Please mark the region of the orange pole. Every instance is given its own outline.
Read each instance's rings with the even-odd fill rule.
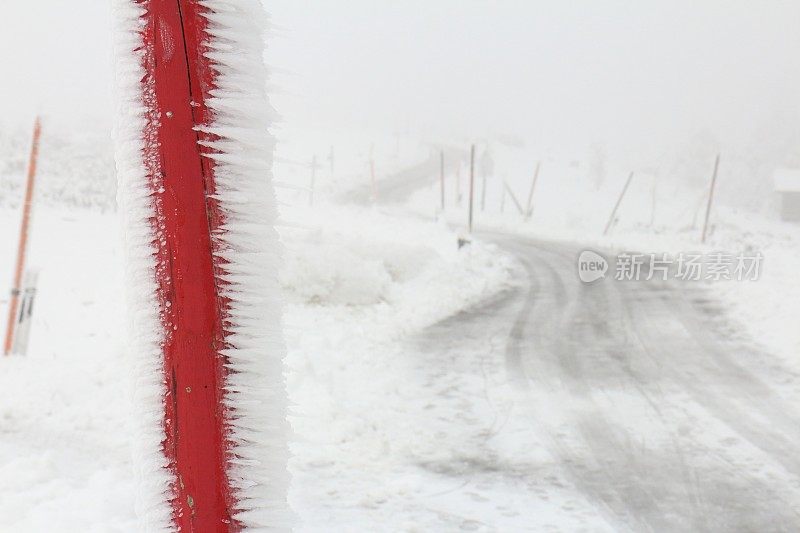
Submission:
[[[16,266],[11,294],[4,346],[4,355],[6,356],[10,354],[14,333],[14,327],[18,306],[28,242],[28,230],[32,205],[34,183],[39,147],[39,142],[41,130],[40,120],[38,116],[34,123],[33,139],[28,167],[25,196],[18,248]]]

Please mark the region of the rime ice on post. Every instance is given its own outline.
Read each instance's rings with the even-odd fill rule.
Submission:
[[[277,269],[280,248],[273,225],[276,213],[271,177],[273,139],[267,130],[272,116],[265,91],[262,30],[265,20],[259,3],[247,0],[117,0],[117,57],[120,103],[117,158],[120,206],[126,220],[128,283],[132,322],[131,353],[138,376],[137,402],[141,434],[137,443],[142,485],[138,508],[143,530],[232,531],[255,528],[285,531],[289,526],[285,405]]]

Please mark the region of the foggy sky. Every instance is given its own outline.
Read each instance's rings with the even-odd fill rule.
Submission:
[[[565,144],[603,140],[631,145],[675,141],[702,129],[730,139],[745,138],[777,117],[796,117],[800,92],[800,4],[795,2],[602,0],[567,2],[523,0],[264,0],[275,25],[266,59],[276,70],[274,104],[293,128],[354,128],[393,131],[404,129],[436,136],[517,135]],[[25,120],[38,108],[59,122],[82,118],[109,125],[112,119],[110,10],[104,0],[8,1],[0,25],[0,61],[4,78],[1,123]]]

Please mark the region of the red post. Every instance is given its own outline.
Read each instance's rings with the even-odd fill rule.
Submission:
[[[4,346],[4,355],[9,355],[13,344],[14,330],[19,302],[22,281],[28,244],[28,236],[38,155],[41,130],[40,120],[37,116],[34,125],[33,136],[27,172],[26,186],[18,247],[17,257],[11,294]]]
[[[180,532],[228,532],[242,529],[231,519],[236,507],[236,498],[226,473],[230,445],[227,434],[228,413],[223,404],[226,373],[225,358],[221,352],[226,346],[224,327],[229,304],[219,289],[225,286],[220,274],[224,265],[212,254],[216,245],[213,235],[222,229],[223,216],[214,195],[215,191],[214,163],[200,142],[214,140],[195,128],[210,124],[212,113],[206,104],[218,76],[213,63],[208,57],[207,9],[200,0],[135,0],[147,10],[142,21],[145,76],[141,83],[149,121],[143,133],[146,143],[144,156],[157,215],[151,222],[156,233],[158,295],[164,333],[163,366],[166,389],[163,447],[174,476],[172,502],[174,523]]]

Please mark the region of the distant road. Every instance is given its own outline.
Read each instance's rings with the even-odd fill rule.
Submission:
[[[440,164],[440,150],[431,150],[428,158],[415,165],[386,176],[379,176],[375,194],[379,203],[397,203],[405,201],[410,195],[435,180],[439,180]],[[372,202],[373,191],[371,183],[367,183],[340,195],[339,201],[346,203],[368,204]],[[451,169],[454,161],[462,161],[468,156],[465,151],[453,148],[445,148],[445,165]]]

